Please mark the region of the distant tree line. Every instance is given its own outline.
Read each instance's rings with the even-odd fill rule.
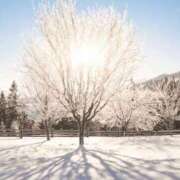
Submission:
[[[151,82],[151,85],[146,86],[146,85],[141,86],[141,85],[133,83],[130,87],[126,89],[122,92],[116,98],[100,116],[93,121],[86,125],[85,130],[87,133],[90,130],[118,130],[123,131],[125,136],[126,131],[130,129],[133,130],[168,130],[176,128],[176,122],[180,116],[180,80],[176,78],[172,77],[165,77],[160,80]],[[8,93],[4,93],[4,91],[1,91],[0,96],[0,128],[6,131],[16,129],[18,129],[19,135],[21,139],[23,136],[23,129],[31,129],[34,127],[41,129],[45,129],[48,139],[52,129],[61,130],[78,130],[78,125],[76,121],[72,117],[67,114],[63,114],[58,110],[57,112],[57,104],[55,104],[50,109],[50,101],[42,101],[40,108],[39,114],[37,114],[34,120],[30,120],[28,114],[32,113],[33,109],[30,110],[26,109],[27,105],[22,99],[17,90],[17,85],[15,81],[13,81]],[[43,106],[44,102],[46,104]]]

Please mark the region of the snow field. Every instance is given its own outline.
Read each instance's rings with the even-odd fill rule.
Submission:
[[[172,179],[180,179],[180,136],[159,136],[155,137],[93,137],[85,138],[85,147],[78,147],[78,138],[62,137],[52,139],[48,142],[43,138],[25,138],[21,140],[17,138],[3,137],[0,138],[0,180],[78,180],[96,180],[104,179],[110,180],[133,179],[143,180],[148,179],[148,180],[159,179],[165,180]]]

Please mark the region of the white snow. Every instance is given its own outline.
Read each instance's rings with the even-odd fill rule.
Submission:
[[[49,143],[44,138],[25,138],[21,140],[16,138],[4,137],[0,137],[0,180],[58,180],[107,180],[135,179],[144,180],[160,179],[164,180],[169,179],[180,179],[180,136],[162,136],[158,137],[123,137],[119,138],[105,137],[90,137],[85,139],[85,144],[84,148],[78,146],[78,138],[73,138],[65,137],[53,138]]]

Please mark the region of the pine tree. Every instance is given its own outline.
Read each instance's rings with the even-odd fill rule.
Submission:
[[[8,98],[8,102],[7,105],[8,103],[7,116],[8,114],[7,119],[5,125],[6,128],[9,129],[12,127],[12,123],[16,121],[17,121],[18,117],[18,113],[17,108],[18,110],[17,95],[17,86],[15,81],[13,81],[11,87],[9,91],[10,91]]]
[[[7,104],[5,96],[3,90],[0,95],[0,126],[1,126],[5,125],[7,117],[7,111],[6,113],[7,109]]]

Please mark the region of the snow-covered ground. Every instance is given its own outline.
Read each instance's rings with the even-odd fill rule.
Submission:
[[[176,179],[180,180],[180,136],[162,136],[160,137],[135,137],[115,138],[107,137],[91,137],[85,139],[85,147],[83,148],[78,147],[78,138],[70,138],[66,137],[54,138],[49,142],[45,141],[45,138],[25,138],[22,140],[15,138],[0,138],[0,180],[27,180],[31,179],[40,180],[92,180],[104,180],[109,179],[116,180],[126,179],[149,180],[153,179],[157,180]]]

